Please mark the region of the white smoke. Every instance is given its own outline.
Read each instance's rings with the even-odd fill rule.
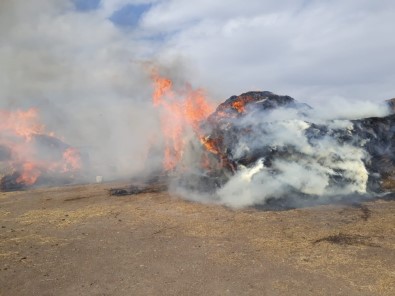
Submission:
[[[127,177],[141,170],[147,163],[147,150],[153,138],[158,138],[156,132],[159,128],[157,117],[150,103],[151,89],[150,82],[141,61],[151,50],[143,41],[137,39],[134,32],[126,32],[115,26],[108,18],[112,6],[105,4],[103,8],[86,12],[82,12],[76,9],[72,0],[37,0],[33,1],[11,0],[1,0],[0,5],[0,32],[2,37],[0,41],[0,109],[15,110],[36,107],[47,129],[70,144],[79,148],[89,157],[91,175],[103,175],[105,179]],[[117,10],[117,4],[112,9]]]
[[[365,167],[364,161],[368,156],[362,148],[346,144],[341,144],[329,137],[324,137],[312,145],[308,140],[304,132],[308,126],[306,122],[298,120],[271,122],[265,134],[255,131],[257,140],[250,144],[257,147],[271,145],[275,147],[283,147],[292,146],[294,151],[289,157],[274,160],[270,168],[264,166],[264,159],[260,159],[250,168],[240,166],[238,171],[217,193],[221,202],[232,207],[240,207],[265,204],[267,199],[288,197],[296,199],[292,203],[297,204],[298,194],[303,194],[317,196],[324,198],[331,196],[366,193],[368,173]],[[331,184],[331,179],[341,173],[348,181],[346,185]]]
[[[359,119],[363,118],[372,117],[381,117],[387,115],[389,111],[387,106],[384,102],[380,103],[375,102],[371,101],[361,100],[348,100],[344,98],[340,97],[336,97],[331,100],[322,101],[318,104],[313,106],[314,107],[312,111],[309,115],[317,120],[321,119],[326,120],[344,119],[349,120]]]
[[[301,206],[311,204],[324,203],[342,198],[346,196],[362,196],[367,194],[369,174],[366,165],[370,160],[370,156],[363,147],[367,140],[353,138],[354,123],[347,119],[357,119],[376,116],[388,116],[389,110],[385,104],[375,104],[368,102],[354,102],[353,106],[341,100],[334,99],[331,103],[331,107],[312,109],[302,105],[302,109],[298,108],[278,108],[268,111],[259,111],[247,105],[246,115],[232,119],[231,129],[235,129],[234,139],[228,148],[227,155],[235,159],[241,159],[265,147],[274,152],[274,158],[270,160],[270,165],[265,165],[266,159],[262,157],[246,166],[239,164],[234,175],[228,176],[228,180],[212,194],[200,194],[186,190],[185,187],[177,192],[189,199],[206,202],[214,202],[237,208],[249,206],[260,206],[276,200],[282,200],[283,206]],[[231,128],[225,124],[221,126],[222,133]],[[352,140],[342,140],[345,136]],[[247,134],[242,132],[248,130]]]

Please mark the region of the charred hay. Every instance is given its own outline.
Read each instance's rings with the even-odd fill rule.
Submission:
[[[343,120],[343,125],[337,126],[337,121],[311,122],[308,114],[315,111],[308,105],[297,101],[289,96],[280,96],[267,91],[261,92],[248,92],[238,96],[233,96],[218,106],[214,113],[209,116],[201,125],[204,142],[202,147],[211,163],[207,168],[184,171],[171,181],[188,190],[206,193],[213,193],[226,184],[231,177],[236,174],[241,167],[251,168],[261,159],[265,168],[270,174],[275,175],[280,173],[274,164],[279,160],[287,163],[309,161],[324,164],[325,160],[307,154],[296,145],[290,144],[278,144],[267,141],[256,141],[256,139],[270,139],[277,130],[272,127],[282,122],[282,119],[265,120],[274,110],[284,110],[295,115],[298,119],[294,124],[303,124],[307,126],[302,133],[311,149],[324,145],[326,139],[336,144],[339,148],[348,146],[363,150],[365,155],[362,160],[368,174],[366,193],[381,193],[387,191],[395,190],[395,114],[382,117],[363,118],[355,120]],[[300,206],[299,201],[303,201],[305,205],[318,200],[319,196],[304,193],[291,186],[286,190],[287,196],[266,199],[266,205],[274,208]],[[346,168],[339,166],[332,166],[330,170],[328,187],[339,188],[344,188],[355,181],[349,175]],[[113,189],[109,194],[120,195],[165,191],[166,186],[158,188],[152,184],[160,184],[156,181],[152,183],[118,189]],[[345,160],[335,152],[330,157],[330,161],[335,164]],[[394,109],[394,99],[387,102],[390,109]],[[358,191],[351,194],[364,199]],[[294,202],[289,200],[289,196],[297,197]],[[239,152],[242,145],[245,149]]]
[[[24,182],[19,182],[18,179],[20,176],[21,175],[17,172],[14,172],[14,173],[2,176],[0,180],[0,191],[7,192],[12,191],[16,191],[21,190],[26,188],[26,184],[22,183]]]

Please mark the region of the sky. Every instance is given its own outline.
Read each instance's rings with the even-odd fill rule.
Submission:
[[[201,82],[223,95],[230,94],[237,94],[246,90],[263,89],[283,94],[288,94],[302,100],[319,100],[341,97],[348,99],[361,99],[380,100],[395,96],[394,84],[395,48],[395,39],[390,37],[395,26],[395,4],[391,1],[297,1],[253,1],[246,5],[244,1],[200,1],[198,6],[189,5],[187,1],[166,1],[157,3],[143,17],[140,25],[142,29],[167,35],[162,49],[165,54],[183,55],[194,63]]]
[[[133,94],[138,97],[145,97],[149,91],[136,90],[136,85],[141,86],[142,74],[137,74],[136,63],[147,60],[154,60],[177,72],[194,85],[205,88],[215,101],[219,102],[232,95],[251,90],[268,90],[281,94],[288,94],[300,100],[312,103],[339,97],[351,100],[369,100],[378,101],[394,97],[395,39],[391,37],[395,26],[395,5],[393,1],[339,0],[328,1],[300,0],[289,1],[255,0],[246,1],[224,0],[214,1],[202,0],[197,3],[179,0],[61,0],[57,1],[43,0],[26,1],[18,0],[3,0],[0,5],[2,41],[0,41],[2,76],[0,80],[0,95],[2,100],[27,97],[32,101],[39,97],[58,96],[60,101],[66,92],[69,100],[81,100],[82,94],[101,97],[105,93],[115,93],[119,96],[129,97]],[[16,90],[7,83],[13,84],[19,80],[25,83]],[[71,81],[71,86],[67,89],[64,84]],[[86,78],[88,71],[93,77]]]

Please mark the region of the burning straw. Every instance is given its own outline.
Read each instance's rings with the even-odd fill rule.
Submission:
[[[376,195],[388,189],[382,186],[384,181],[395,177],[394,171],[395,158],[391,152],[392,142],[395,129],[395,115],[388,115],[388,106],[377,106],[376,111],[383,117],[348,119],[334,115],[330,118],[321,115],[311,107],[288,96],[280,96],[267,91],[263,92],[250,92],[237,96],[233,96],[218,106],[215,110],[204,95],[204,91],[192,89],[188,84],[176,87],[173,81],[160,75],[156,69],[151,74],[154,86],[153,103],[160,111],[164,141],[163,154],[163,172],[177,176],[168,180],[170,190],[182,195],[186,198],[199,201],[225,204],[233,207],[254,206],[277,203],[287,206],[297,206],[334,201],[345,198],[352,199]],[[113,190],[112,194],[134,194],[144,192],[157,192],[156,187],[151,184],[140,186],[135,186],[121,191]],[[167,186],[159,186],[160,190],[165,190]]]
[[[76,148],[72,147],[55,137],[54,133],[47,132],[45,126],[39,122],[38,109],[29,109],[25,111],[20,110],[14,111],[8,111],[0,110],[0,116],[2,120],[0,124],[0,190],[5,191],[21,189],[41,183],[69,183],[82,168],[82,163],[80,153]]]

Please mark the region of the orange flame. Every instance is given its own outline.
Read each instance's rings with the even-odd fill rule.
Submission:
[[[31,185],[35,184],[43,172],[73,172],[81,169],[81,159],[77,149],[70,147],[63,152],[63,158],[59,159],[49,159],[45,157],[40,157],[34,142],[32,142],[33,137],[43,135],[54,138],[54,134],[46,131],[44,125],[40,123],[37,109],[32,108],[25,111],[18,110],[16,111],[10,111],[0,110],[0,145],[10,151],[10,155],[5,159],[0,160],[4,164],[14,172],[18,172],[19,176],[16,180],[17,183],[22,183],[26,185]]]
[[[245,112],[247,104],[254,101],[254,98],[251,96],[238,96],[236,100],[231,103],[231,105],[238,113],[242,113]]]
[[[153,100],[154,106],[159,106],[162,102],[163,96],[167,94],[172,92],[172,86],[173,84],[171,80],[157,75],[153,74],[154,88]]]
[[[200,89],[193,90],[188,84],[183,91],[176,91],[173,87],[173,82],[168,78],[160,76],[156,68],[150,73],[154,85],[153,100],[154,106],[160,108],[161,114],[161,124],[162,130],[165,140],[165,146],[163,166],[165,170],[170,170],[174,169],[181,159],[185,146],[185,141],[188,131],[192,130],[199,138],[201,137],[200,124],[202,120],[206,119],[209,114],[213,112],[214,108],[212,104],[207,99],[204,90]]]
[[[64,163],[63,170],[64,172],[73,171],[77,171],[82,169],[81,157],[80,153],[77,149],[73,147],[69,147],[64,151],[63,156]]]
[[[206,150],[207,150],[214,154],[218,154],[218,150],[216,141],[212,139],[205,137],[201,137],[201,143],[205,146]]]
[[[232,104],[232,107],[236,109],[239,113],[243,113],[245,110],[245,102],[244,102],[240,100],[236,101],[235,100]]]
[[[38,167],[35,163],[31,162],[27,162],[22,165],[22,170],[19,177],[16,179],[17,183],[23,183],[27,185],[33,185],[37,180],[41,174],[41,173]]]
[[[32,108],[25,111],[19,111],[11,112],[0,110],[0,116],[1,120],[0,125],[0,132],[10,134],[14,134],[23,138],[30,140],[32,135],[39,134],[44,132],[44,125],[38,123],[38,112],[36,108]]]

